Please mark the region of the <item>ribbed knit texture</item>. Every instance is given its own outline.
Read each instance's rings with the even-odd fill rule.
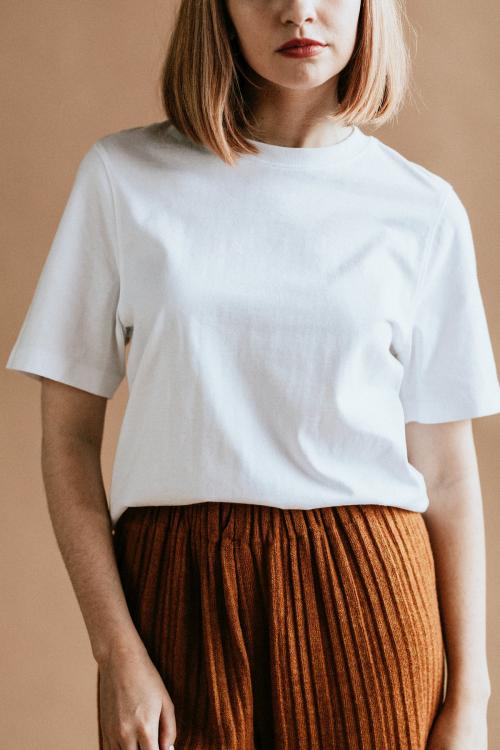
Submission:
[[[442,701],[445,669],[444,644],[436,589],[434,559],[422,514],[386,505],[348,505],[308,510],[288,510],[262,505],[210,501],[190,505],[129,508],[119,519],[114,537],[117,561],[131,615],[174,703],[177,726],[176,750],[423,750],[434,718]]]

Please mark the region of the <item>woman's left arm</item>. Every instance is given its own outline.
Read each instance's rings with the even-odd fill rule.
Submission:
[[[486,564],[483,507],[479,473],[471,419],[436,424],[406,423],[408,460],[424,476],[430,502],[429,508],[422,514],[428,531],[435,563],[436,579],[446,652],[447,663],[446,716],[456,723],[463,717],[484,715],[484,722],[491,688],[488,671],[486,649]]]

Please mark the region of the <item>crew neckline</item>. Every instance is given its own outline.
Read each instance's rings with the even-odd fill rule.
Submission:
[[[322,166],[333,161],[340,161],[351,157],[361,152],[368,144],[370,137],[363,133],[357,125],[352,125],[350,133],[341,140],[336,143],[324,146],[302,147],[291,147],[278,145],[247,138],[247,140],[259,149],[259,154],[246,154],[241,158],[270,162],[287,166]]]
[[[351,125],[351,132],[339,142],[325,146],[309,147],[291,147],[278,145],[247,138],[247,140],[259,149],[259,153],[253,154],[238,154],[238,159],[242,161],[254,161],[270,163],[287,167],[323,167],[329,163],[343,161],[357,155],[363,151],[373,138],[365,134],[357,125]],[[170,122],[170,131],[181,141],[192,143]]]

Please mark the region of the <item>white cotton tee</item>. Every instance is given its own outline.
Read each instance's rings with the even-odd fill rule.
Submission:
[[[346,138],[331,146],[295,148],[253,141],[260,153],[240,157],[235,166],[228,165],[207,148],[193,143],[166,120],[103,135],[84,153],[32,300],[7,362],[8,369],[53,379],[110,399],[126,375],[128,398],[115,455],[109,501],[113,525],[128,506],[182,505],[205,501],[230,501],[301,510],[346,504],[384,504],[422,512],[429,504],[424,478],[407,460],[405,422],[437,423],[500,413],[500,389],[477,273],[474,245],[467,213],[454,188],[445,180],[355,126]]]

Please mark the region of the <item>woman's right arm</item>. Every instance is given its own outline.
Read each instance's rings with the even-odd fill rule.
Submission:
[[[56,539],[80,607],[91,643],[92,652],[99,668],[100,678],[101,726],[106,746],[137,741],[148,750],[167,750],[174,741],[176,732],[173,704],[161,678],[153,664],[131,618],[123,591],[114,553],[111,523],[102,475],[100,456],[107,399],[56,381],[43,378],[41,407],[42,417],[42,472],[49,512]]]

